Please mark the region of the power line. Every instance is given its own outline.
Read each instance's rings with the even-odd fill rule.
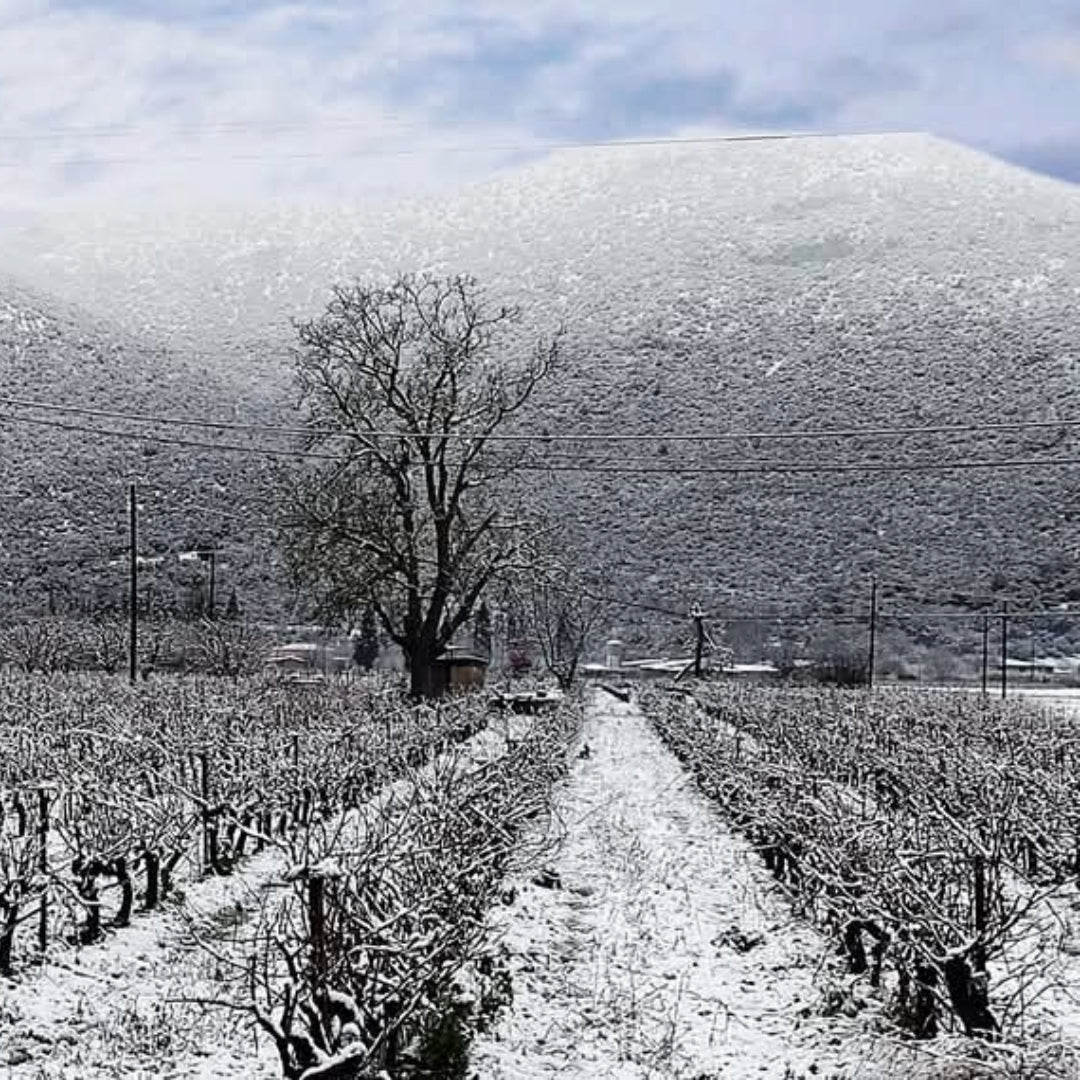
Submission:
[[[299,130],[308,133],[326,130],[351,130],[374,127],[369,118],[360,119],[353,116],[323,116],[318,118],[288,119],[280,118],[196,121],[184,121],[168,127],[169,134],[237,133]],[[0,142],[48,141],[54,139],[114,138],[142,134],[160,134],[160,126],[125,122],[87,125],[35,124],[33,130],[0,130]],[[573,145],[591,146],[630,145],[640,142],[716,142],[778,139],[859,137],[860,133],[828,131],[771,131],[692,136],[650,137],[622,140],[573,140]],[[426,119],[407,114],[384,113],[387,122],[384,128],[371,133],[384,137],[396,131],[430,131],[430,124]],[[561,110],[552,108],[531,109],[530,115],[551,118],[562,116]],[[868,134],[921,134],[910,130],[882,129]],[[440,132],[456,127],[460,131],[470,130],[468,124],[439,125]]]
[[[1080,457],[1034,459],[963,459],[951,462],[923,462],[901,463],[857,462],[790,464],[761,461],[745,464],[697,466],[666,465],[662,466],[626,464],[611,465],[582,462],[561,465],[552,463],[502,463],[512,472],[585,473],[592,475],[719,476],[762,475],[845,474],[858,472],[904,474],[957,471],[1070,466],[1080,464]],[[228,443],[217,443],[155,434],[105,429],[50,419],[9,415],[0,419],[108,438],[140,442],[148,441],[187,448],[298,459],[315,459],[341,462],[340,455],[300,449],[293,450]]]
[[[370,121],[347,117],[327,117],[316,121],[274,119],[195,122],[183,122],[169,127],[169,134],[232,134],[250,132],[304,131],[354,129],[362,125],[369,125]],[[40,142],[67,139],[113,139],[145,134],[160,134],[160,129],[131,123],[115,123],[98,125],[36,125],[32,131],[0,131],[0,142]],[[422,121],[403,122],[396,118],[383,135],[388,135],[395,131],[428,130],[428,125]]]
[[[212,159],[234,161],[355,159],[414,157],[428,155],[464,155],[480,153],[529,153],[584,149],[609,149],[782,141],[817,138],[844,138],[846,133],[832,132],[797,132],[666,138],[645,138],[614,141],[578,140],[462,144],[424,147],[387,147],[332,151],[258,152],[217,155],[209,154],[158,155],[138,154],[111,156],[93,156],[91,160],[97,165],[136,164],[147,162],[166,164],[197,163]],[[0,160],[0,168],[11,169],[29,168],[43,163],[39,158],[26,161]],[[44,164],[81,160],[79,154],[46,158]]]
[[[300,450],[293,450],[228,443],[217,443],[149,433],[141,433],[99,428],[51,419],[9,415],[0,417],[0,421],[10,421],[48,427],[71,432],[124,440],[143,442],[147,441],[186,448],[211,450],[231,453],[235,452],[286,458],[311,458],[340,461],[340,455]]]
[[[733,475],[842,474],[860,472],[912,474],[938,472],[1067,466],[1080,464],[1080,458],[1026,459],[963,459],[952,462],[924,462],[902,463],[850,462],[787,465],[782,463],[760,462],[727,466],[697,466],[603,465],[584,463],[563,465],[553,464],[522,464],[509,467],[515,471],[571,473],[587,473],[591,475],[657,475],[662,476]]]
[[[483,436],[467,432],[433,433],[385,430],[353,433],[334,428],[256,424],[95,408],[5,396],[0,398],[0,405],[75,415],[162,425],[302,437],[350,438],[439,439],[470,441],[480,438],[493,442],[585,442],[673,442],[794,441],[806,439],[873,438],[987,433],[1080,428],[1080,419],[1026,420],[922,426],[917,425],[855,428],[772,430],[751,430],[730,432],[668,433],[495,433]]]

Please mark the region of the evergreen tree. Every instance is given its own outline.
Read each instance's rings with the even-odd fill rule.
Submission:
[[[231,590],[224,613],[224,619],[231,621],[236,621],[240,615],[240,611],[236,589],[234,586]]]
[[[486,602],[482,602],[474,617],[473,624],[473,647],[477,654],[481,656],[489,657],[491,653],[492,637],[492,625],[491,614]]]
[[[360,628],[359,634],[354,640],[353,655],[354,661],[358,667],[365,671],[371,671],[380,653],[380,648],[377,618],[374,608],[369,606],[365,609]]]

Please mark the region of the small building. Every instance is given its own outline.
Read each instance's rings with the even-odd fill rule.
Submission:
[[[439,693],[475,687],[484,685],[489,664],[489,658],[466,648],[457,646],[448,646],[435,662],[435,674],[436,686]]]
[[[267,667],[283,675],[290,674],[305,674],[317,670],[318,646],[313,643],[296,642],[279,646],[272,651],[266,661]]]
[[[587,663],[580,666],[579,671],[583,677],[592,679],[615,678],[626,680],[670,679],[693,667],[693,658],[677,659],[666,659],[662,658],[626,660],[620,657],[616,666],[609,663]],[[607,655],[604,660],[608,661],[613,658]]]
[[[1005,663],[1008,675],[1021,681],[1042,682],[1049,682],[1059,675],[1060,666],[1058,661],[1052,658],[1045,658],[1030,660],[1023,660],[1008,658]],[[998,661],[993,666],[994,670],[1000,673],[1002,664]]]
[[[616,638],[612,638],[607,641],[605,645],[605,659],[604,664],[608,669],[615,670],[619,669],[622,665],[625,653],[625,645],[623,641]]]
[[[779,678],[779,671],[775,664],[767,662],[758,662],[756,663],[732,663],[724,667],[722,671],[722,675],[744,682],[770,682]]]

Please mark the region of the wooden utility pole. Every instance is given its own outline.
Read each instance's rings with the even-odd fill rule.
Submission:
[[[1001,698],[1006,700],[1008,689],[1008,671],[1007,667],[1008,647],[1008,601],[1003,601],[1001,617]]]
[[[878,604],[878,583],[876,577],[872,579],[870,608],[869,629],[867,675],[867,685],[871,690],[874,685],[876,662],[876,647]]]
[[[129,486],[129,541],[130,545],[129,562],[129,680],[133,685],[137,679],[138,617],[137,606],[138,582],[136,485],[132,482]]]
[[[695,641],[694,674],[696,678],[701,678],[705,638],[704,629],[704,612],[699,603],[695,603],[690,613],[695,626]]]
[[[988,697],[989,675],[989,654],[990,620],[989,616],[984,614],[982,618],[982,657],[981,680],[981,691],[984,698]]]
[[[208,553],[209,563],[208,615],[210,620],[214,620],[215,616],[216,598],[216,551],[212,550]]]

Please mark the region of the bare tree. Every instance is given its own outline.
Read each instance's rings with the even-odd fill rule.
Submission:
[[[53,673],[69,669],[74,663],[77,646],[71,625],[59,616],[36,619],[28,619],[5,628],[0,635],[0,661],[11,663],[24,672]]]
[[[90,668],[112,674],[119,670],[123,666],[128,646],[127,627],[124,620],[112,614],[103,613],[95,616],[80,627],[84,660]]]
[[[326,463],[293,477],[286,492],[285,545],[296,579],[315,590],[325,608],[342,612],[371,605],[388,636],[401,647],[410,669],[412,694],[425,697],[439,693],[434,661],[473,612],[490,582],[523,563],[531,531],[501,504],[491,485],[509,469],[506,455],[492,454],[490,439],[527,401],[558,358],[559,335],[523,346],[514,331],[522,318],[519,309],[491,304],[473,278],[404,275],[386,287],[358,284],[337,288],[324,315],[298,326],[297,372],[301,406],[311,433],[305,444],[330,456]],[[512,362],[508,355],[520,348],[524,354]]]
[[[562,690],[567,691],[576,679],[580,663],[589,643],[608,607],[598,584],[588,575],[565,568],[552,569],[558,564],[549,558],[545,563],[548,569],[521,580],[514,588],[514,601],[522,616],[528,638],[538,646],[545,665],[556,678]]]
[[[264,665],[271,650],[272,643],[268,635],[257,627],[246,623],[220,622],[204,619],[199,625],[195,646],[200,667],[210,674],[233,678],[258,672]]]

